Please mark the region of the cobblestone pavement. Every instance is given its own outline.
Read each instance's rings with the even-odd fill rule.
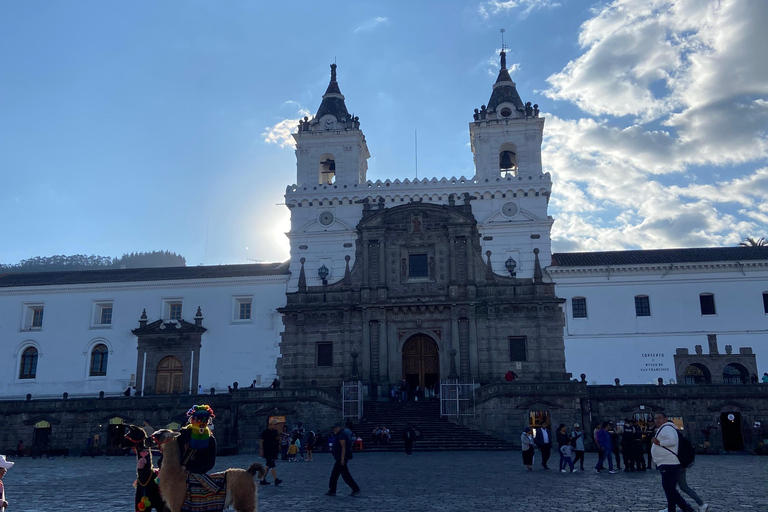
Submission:
[[[532,472],[524,472],[520,452],[416,452],[412,458],[400,453],[356,453],[349,469],[363,490],[360,496],[350,497],[348,488],[340,479],[337,497],[324,497],[333,461],[329,454],[317,454],[314,462],[278,462],[278,474],[285,482],[280,486],[258,486],[261,512],[310,511],[476,511],[487,512],[524,510],[578,512],[616,512],[659,511],[664,505],[660,477],[654,470],[643,473],[595,474],[590,468],[586,473],[562,474],[553,470],[545,471],[539,466]],[[52,512],[61,510],[112,511],[132,512],[135,457],[122,457],[30,459],[20,458],[4,479],[10,512]],[[700,456],[688,473],[688,482],[711,506],[712,511],[768,511],[768,457],[735,456]],[[219,458],[216,470],[246,466],[256,458],[253,454]],[[597,456],[588,453],[586,468],[594,466]]]

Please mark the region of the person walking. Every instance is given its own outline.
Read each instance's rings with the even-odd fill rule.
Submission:
[[[681,465],[677,456],[679,448],[679,440],[677,430],[674,424],[668,420],[665,413],[657,412],[654,416],[654,423],[657,428],[656,434],[652,439],[651,454],[661,475],[663,488],[667,502],[667,508],[659,512],[675,512],[678,507],[685,512],[690,512],[694,510],[678,492],[677,488]]]
[[[535,442],[531,435],[531,427],[527,426],[521,436],[521,452],[522,450],[523,463],[528,471],[532,471],[532,467],[535,450]]]
[[[544,421],[536,433],[534,440],[541,454],[543,469],[548,470],[547,462],[551,455],[551,449],[552,445],[551,434],[549,431],[549,425],[547,421]]]
[[[403,434],[403,438],[405,447],[406,455],[408,456],[412,456],[412,452],[413,444],[416,438],[416,431],[414,427],[408,422],[404,430]]]
[[[579,424],[575,422],[574,429],[571,433],[571,441],[574,448],[575,455],[574,462],[574,467],[578,461],[580,464],[579,468],[578,468],[573,471],[584,471],[584,458],[585,452],[584,433]]]
[[[561,423],[556,434],[556,438],[560,455],[559,466],[559,471],[564,472],[566,463],[565,458],[562,447],[566,445],[570,446],[570,440],[566,431],[566,425],[563,423]],[[572,457],[572,453],[569,452],[569,457]],[[571,460],[571,469],[573,469],[572,462]]]
[[[637,420],[633,420],[634,428],[634,433],[633,456],[634,458],[636,471],[646,471],[646,464],[644,454],[644,448],[645,446],[643,436],[643,427]]]
[[[360,494],[361,490],[351,475],[348,468],[348,462],[352,457],[351,440],[341,427],[341,424],[334,424],[333,431],[335,436],[332,451],[335,461],[329,481],[329,489],[326,495],[331,496],[336,496],[338,478],[341,476],[346,484],[352,489],[350,496],[355,496]]]
[[[299,445],[298,443],[299,451],[299,455],[303,460],[305,455],[304,448],[304,442],[305,430],[303,426],[302,422],[298,422],[292,433],[292,441],[299,440]]]
[[[607,460],[610,474],[615,474],[618,472],[613,469],[612,451],[613,452],[610,432],[609,434],[610,423],[606,421],[602,423],[602,428],[597,432],[597,436],[599,451],[599,459],[595,469],[595,473],[601,473],[603,467],[603,463]]]
[[[267,428],[263,432],[261,436],[259,450],[259,455],[265,459],[267,468],[271,473],[273,477],[275,485],[279,485],[283,481],[278,478],[276,470],[276,461],[280,452],[280,439],[281,435],[277,430],[277,424],[270,421]],[[267,475],[265,474],[259,485],[270,485],[266,479]]]

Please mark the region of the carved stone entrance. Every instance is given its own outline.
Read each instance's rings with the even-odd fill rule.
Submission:
[[[155,392],[158,394],[168,394],[181,393],[183,389],[183,366],[180,360],[173,356],[169,356],[162,359],[158,365],[156,373],[156,379]]]
[[[403,375],[411,390],[415,390],[418,385],[421,389],[430,388],[437,383],[439,383],[439,357],[438,346],[430,337],[423,335],[416,335],[407,341],[403,349]]]

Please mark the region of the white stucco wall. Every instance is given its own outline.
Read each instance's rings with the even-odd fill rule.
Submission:
[[[566,327],[564,332],[567,370],[576,378],[586,372],[588,383],[611,384],[619,377],[622,383],[655,383],[660,376],[663,380],[675,379],[674,356],[676,348],[688,348],[693,355],[695,345],[702,345],[704,354],[708,353],[707,334],[717,334],[720,354],[725,354],[725,345],[732,345],[734,353],[739,353],[739,347],[753,347],[760,373],[768,370],[768,315],[764,312],[762,294],[768,291],[768,268],[743,270],[736,262],[719,262],[713,265],[700,265],[698,269],[679,270],[638,268],[634,270],[623,268],[603,269],[551,267],[550,275],[555,282],[557,296],[566,299]],[[634,299],[635,295],[647,295],[650,299],[651,317],[636,317]],[[701,315],[699,296],[703,293],[712,293],[715,297],[716,315]],[[573,318],[572,301],[574,297],[586,297],[588,318]]]
[[[132,333],[145,307],[150,322],[162,317],[164,298],[179,298],[183,300],[182,319],[192,322],[198,306],[202,307],[203,325],[208,330],[202,337],[199,382],[205,391],[214,386],[220,390],[235,381],[245,387],[260,376],[263,385],[268,385],[274,377],[282,322],[276,309],[285,304],[285,288],[288,276],[278,276],[56,286],[0,288],[0,397],[20,397],[30,393],[36,396],[52,395],[59,396],[65,391],[73,395],[121,392],[128,386],[137,370],[137,339]],[[89,377],[91,348],[101,342],[109,347],[107,375],[103,377]],[[19,368],[22,350],[29,345],[37,346],[39,352],[36,379],[19,379]],[[23,323],[24,303],[44,303],[44,320],[40,330],[25,330]],[[106,328],[92,326],[93,301],[113,301],[112,325]],[[243,323],[233,321],[234,296],[252,296],[252,321]]]

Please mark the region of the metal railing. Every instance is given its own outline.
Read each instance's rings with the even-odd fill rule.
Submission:
[[[362,381],[345,381],[342,386],[342,410],[343,418],[361,419],[363,416],[363,388]]]
[[[440,402],[441,416],[475,416],[475,398],[474,393],[475,385],[474,381],[468,382],[460,382],[457,380],[442,380],[440,386]]]

